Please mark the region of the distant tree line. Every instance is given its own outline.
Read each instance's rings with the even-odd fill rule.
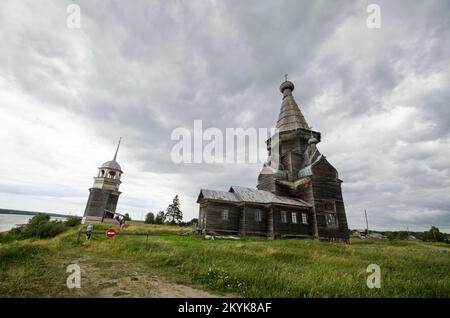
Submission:
[[[415,238],[423,241],[432,242],[445,242],[450,243],[449,236],[448,234],[440,232],[439,228],[432,226],[430,230],[422,232],[399,231],[393,232],[386,232],[386,237],[390,240],[404,240],[409,239],[410,236],[414,236]]]
[[[155,217],[155,214],[151,212],[147,213],[146,217],[144,222],[148,224],[164,224],[166,218],[165,216],[165,212],[163,211],[159,211]]]
[[[422,232],[404,231],[369,231],[372,233],[379,233],[385,235],[388,240],[407,240],[413,238],[424,241],[429,242],[441,242],[450,243],[450,235],[446,233],[441,232],[436,226],[431,226],[430,230]]]

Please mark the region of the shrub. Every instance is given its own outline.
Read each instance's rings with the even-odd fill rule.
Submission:
[[[38,232],[41,227],[50,222],[50,218],[49,215],[40,213],[31,218],[26,226],[20,229],[20,232],[19,237],[23,239],[34,237],[38,237]]]
[[[20,239],[20,234],[21,230],[20,227],[16,227],[7,232],[4,233],[0,233],[0,243],[5,243],[12,242],[12,241]]]
[[[81,218],[76,216],[71,216],[67,218],[65,222],[64,222],[66,226],[70,227],[74,227],[81,224]]]
[[[64,223],[60,221],[50,221],[50,217],[45,214],[38,214],[29,220],[27,225],[21,228],[15,228],[8,232],[0,236],[0,242],[9,242],[14,240],[25,239],[36,237],[41,238],[50,238],[55,236],[65,231],[66,227]]]
[[[37,214],[29,220],[28,225],[37,225],[37,224],[50,221],[50,216],[47,214],[41,213],[39,213]]]
[[[393,233],[389,232],[386,234],[386,236],[389,241],[393,241],[395,239],[395,235]]]
[[[67,229],[66,228],[62,222],[52,221],[51,222],[43,223],[37,228],[36,232],[36,236],[40,238],[49,238],[54,237],[59,234],[65,231]]]

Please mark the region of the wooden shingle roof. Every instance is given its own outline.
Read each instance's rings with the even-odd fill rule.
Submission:
[[[221,191],[205,189],[201,189],[200,192],[197,202],[201,199],[203,199],[221,201],[240,202],[240,201],[233,193],[225,191]]]
[[[245,187],[237,186],[233,186],[230,188],[230,192],[233,192],[242,202],[255,203],[271,204],[288,205],[297,206],[310,207],[311,205],[304,201],[300,199],[283,196],[276,195],[268,191],[261,190]]]
[[[308,130],[310,129],[294,98],[292,95],[292,91],[294,90],[294,84],[289,81],[285,81],[280,85],[280,90],[283,94],[283,98],[279,115],[276,126],[280,132],[294,130],[299,129],[299,128]]]
[[[246,187],[236,186],[232,186],[228,192],[204,189],[201,190],[197,201],[198,202],[204,199],[206,200],[236,203],[248,203],[282,205],[301,207],[311,207],[311,205],[300,199],[276,195],[270,192]]]

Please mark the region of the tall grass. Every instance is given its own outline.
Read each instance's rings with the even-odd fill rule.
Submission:
[[[27,261],[33,269],[44,263],[50,267],[61,268],[58,273],[58,284],[63,285],[65,277],[64,266],[85,254],[97,261],[96,266],[104,266],[104,261],[108,259],[123,263],[126,267],[139,266],[154,271],[175,282],[202,286],[218,292],[233,293],[246,297],[450,297],[450,253],[447,249],[426,243],[401,241],[354,240],[351,245],[304,240],[278,240],[272,241],[260,238],[248,238],[237,241],[229,240],[207,240],[195,235],[186,235],[187,228],[152,226],[131,223],[125,231],[148,232],[158,235],[150,236],[147,242],[145,237],[118,236],[112,239],[101,236],[93,236],[89,241],[84,238],[77,244],[75,233],[78,229],[73,229],[50,240],[33,242],[25,241],[17,245],[7,245],[0,249],[0,258],[6,256],[1,268],[10,273],[18,265],[24,267]],[[366,284],[367,274],[366,269],[369,264],[378,264],[381,268],[381,289],[369,289]],[[8,275],[6,282],[0,284],[0,296],[6,292],[5,286],[10,286],[14,284]],[[40,281],[47,286],[47,293],[53,287],[46,282],[49,274],[41,273]],[[40,297],[46,288],[35,290],[34,295]],[[39,246],[38,250],[28,249],[28,246]],[[101,230],[103,226],[95,226],[93,230]],[[56,290],[57,295],[64,295],[64,292]],[[32,272],[26,277],[35,277]],[[33,294],[30,288],[27,293]],[[23,250],[16,246],[24,246]]]
[[[61,295],[65,290],[63,274],[66,268],[62,268],[56,260],[54,253],[50,248],[37,244],[12,243],[0,247],[0,297],[55,297]]]
[[[194,235],[177,235],[166,233],[149,239],[148,244],[143,237],[117,237],[113,239],[94,237],[91,243],[76,247],[79,251],[138,262],[159,270],[179,282],[203,285],[218,291],[235,293],[250,297],[450,297],[450,252],[426,248],[423,243],[376,241],[355,241],[350,245],[319,242],[315,241],[283,240],[270,241],[265,239],[251,238],[237,241],[219,240],[210,241]],[[382,272],[382,289],[369,289],[366,284],[367,275],[366,270],[369,264],[379,264]],[[68,237],[64,244],[72,244],[73,237]]]

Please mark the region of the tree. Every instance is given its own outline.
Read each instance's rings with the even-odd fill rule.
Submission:
[[[442,233],[437,227],[434,226],[433,225],[429,231],[425,231],[422,237],[423,242],[424,241],[439,242],[444,242],[448,239],[447,238],[446,234]]]
[[[155,216],[152,212],[148,212],[150,213],[147,213],[145,220],[145,223],[150,224],[154,224],[155,222]]]
[[[131,219],[128,213],[125,213],[124,218],[123,216],[124,221],[131,221]]]
[[[172,224],[179,223],[181,222],[183,217],[182,212],[180,209],[180,202],[178,196],[179,195],[176,195],[173,200],[172,204],[169,205],[166,211],[166,218],[169,219],[170,223]]]
[[[165,220],[165,215],[164,211],[159,211],[155,219],[155,224],[163,224]]]

